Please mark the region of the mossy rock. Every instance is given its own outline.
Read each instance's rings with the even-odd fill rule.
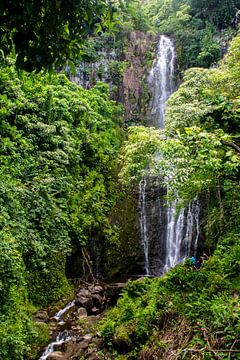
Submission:
[[[27,283],[29,300],[33,302],[36,305],[43,307],[53,304],[62,298],[71,298],[73,295],[73,287],[69,283],[65,275],[65,255],[59,254],[54,254],[46,260],[46,266],[44,269],[39,267],[36,269],[32,269],[27,271],[27,278],[26,276]]]

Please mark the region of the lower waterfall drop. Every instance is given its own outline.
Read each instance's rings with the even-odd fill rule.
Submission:
[[[197,252],[199,236],[200,210],[199,202],[196,197],[193,202],[189,204],[186,209],[181,209],[177,216],[176,211],[177,201],[174,202],[171,207],[168,208],[168,223],[166,245],[167,250],[166,255],[165,265],[163,271],[165,273],[171,268],[182,262],[192,255],[196,256]]]
[[[176,201],[167,209],[168,215],[167,233],[166,244],[166,257],[163,272],[165,272],[176,265],[182,260],[181,255],[181,246],[183,234],[184,224],[184,209],[181,210],[178,216],[176,216]]]
[[[140,215],[140,222],[141,240],[144,252],[144,267],[145,275],[148,276],[149,274],[149,261],[148,242],[147,225],[146,204],[146,186],[147,184],[146,177],[142,177],[142,179],[139,184],[139,195]]]

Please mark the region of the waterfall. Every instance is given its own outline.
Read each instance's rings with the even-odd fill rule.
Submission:
[[[184,209],[181,209],[180,214],[176,217],[176,206],[177,202],[176,201],[167,209],[168,217],[167,229],[166,246],[166,254],[165,263],[164,267],[163,272],[165,272],[176,265],[181,259],[181,246],[183,233],[184,223]]]
[[[40,360],[46,360],[51,353],[54,352],[55,348],[60,345],[61,345],[71,339],[72,339],[72,337],[70,331],[64,330],[65,331],[59,333],[56,337],[54,341],[53,341],[47,346],[39,359]],[[64,323],[63,319],[62,321],[62,316],[70,309],[75,305],[75,300],[73,300],[73,301],[69,303],[62,309],[57,312],[54,317],[57,322],[59,325],[63,325]]]
[[[51,353],[54,352],[54,348],[57,346],[61,345],[69,340],[73,339],[72,338],[69,332],[69,331],[64,330],[66,331],[59,333],[54,341],[48,345],[39,359],[40,360],[46,360]]]
[[[197,255],[198,242],[200,233],[199,227],[200,211],[200,207],[199,203],[198,198],[195,198],[193,202],[189,204],[186,209],[181,209],[177,217],[176,212],[177,201],[174,202],[171,207],[168,208],[168,220],[167,229],[166,246],[167,248],[165,262],[163,272],[165,272],[179,263],[183,262],[186,258],[191,256],[191,254],[195,256]]]
[[[139,194],[140,214],[140,222],[141,240],[144,251],[144,267],[145,275],[149,276],[149,261],[148,256],[149,258],[148,249],[148,243],[147,224],[146,203],[146,186],[147,182],[146,181],[146,177],[143,177],[139,184]]]
[[[62,309],[57,312],[54,317],[57,322],[61,324],[61,323],[65,323],[64,322],[62,319],[61,321],[61,317],[70,309],[75,305],[75,300],[73,300],[73,301],[69,303]]]
[[[150,112],[150,120],[152,124],[159,128],[164,128],[164,117],[166,102],[174,90],[175,58],[176,58],[174,45],[172,40],[166,36],[162,35],[158,45],[157,56],[152,68],[148,77],[148,81],[149,87],[151,93]]]
[[[197,198],[190,204],[187,209],[181,209],[177,215],[177,199],[173,202],[171,206],[166,206],[163,198],[165,194],[163,184],[154,184],[150,177],[143,177],[139,184],[139,198],[141,243],[143,248],[144,256],[144,267],[145,275],[161,275],[179,263],[183,261],[192,254],[196,255],[199,237],[199,224],[200,208]],[[164,128],[164,118],[166,106],[166,102],[174,90],[175,62],[176,57],[174,44],[172,40],[163,35],[160,38],[157,49],[157,54],[148,78],[149,90],[151,94],[150,109],[148,118],[151,125],[157,128]],[[158,191],[161,187],[162,191]]]

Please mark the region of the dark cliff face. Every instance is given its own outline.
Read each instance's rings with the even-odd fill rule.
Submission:
[[[128,65],[123,74],[123,87],[124,97],[125,119],[129,123],[143,122],[146,117],[149,100],[149,91],[147,83],[147,77],[149,73],[149,65],[151,66],[155,54],[156,38],[140,31],[133,31],[128,36],[127,49],[126,47],[125,58]]]
[[[162,274],[166,256],[167,222],[167,211],[165,199],[166,189],[162,187],[158,178],[152,178],[147,178],[145,193],[146,224],[148,243],[148,254],[149,270],[149,274],[158,276]]]
[[[72,81],[88,89],[95,85],[97,81],[102,81],[108,84],[110,88],[110,97],[114,100],[121,102],[124,107],[124,116],[126,125],[139,124],[143,123],[148,110],[149,96],[149,91],[147,81],[148,74],[155,56],[156,48],[156,37],[152,36],[140,31],[132,31],[123,37],[120,48],[102,39],[101,46],[96,45],[93,38],[90,43],[92,60],[91,62],[91,57],[83,62],[77,67],[75,75],[69,75]],[[94,232],[90,235],[88,252],[92,262],[92,266],[95,276],[111,278],[115,276],[126,276],[134,274],[144,274],[144,256],[140,238],[138,196],[138,192],[136,188],[135,190],[126,193],[123,199],[116,204],[109,215],[110,223],[119,228],[119,238],[118,242],[109,243],[101,232]],[[68,259],[68,268],[69,276],[76,277],[84,266],[81,261],[82,255],[81,248],[77,247],[73,256]]]
[[[127,277],[137,275],[145,275],[145,259],[144,248],[141,241],[140,220],[140,214],[141,210],[139,202],[139,191],[137,187],[127,193],[124,199],[116,205],[111,214],[110,220],[112,224],[118,226],[120,230],[119,235],[119,242],[116,244],[106,244],[105,250],[102,252],[104,275],[109,278],[116,277]],[[160,186],[158,179],[148,178],[145,192],[146,196],[147,235],[149,242],[149,266],[150,274],[158,276],[162,274],[166,252],[166,238],[167,216],[167,210],[164,198],[166,194],[166,190]]]
[[[145,177],[146,185],[144,191],[144,204],[139,203],[139,212],[145,211],[146,225],[145,223],[146,237],[148,243],[147,250],[147,255],[145,250],[145,266],[147,260],[148,266],[147,273],[150,275],[160,276],[171,268],[185,259],[194,255],[199,256],[203,253],[204,245],[204,233],[203,220],[204,214],[202,210],[204,206],[204,197],[194,199],[187,207],[178,213],[176,210],[176,205],[174,202],[171,206],[167,206],[166,200],[167,191],[163,183],[158,177]],[[143,234],[141,234],[141,241],[143,244]],[[145,247],[142,244],[142,249]],[[142,208],[143,204],[145,209]],[[146,265],[145,272],[146,274]]]
[[[138,194],[135,188],[130,191],[127,191],[123,199],[116,204],[112,211],[109,219],[112,225],[117,226],[119,230],[119,238],[117,242],[111,243],[107,243],[103,254],[104,262],[104,267],[103,267],[105,276],[109,278],[126,278],[132,275],[142,274],[143,272],[144,255],[140,241],[139,219],[138,210]]]
[[[102,81],[108,84],[110,88],[110,96],[112,99],[122,103],[125,110],[125,120],[127,124],[143,122],[147,113],[149,98],[149,91],[147,83],[147,77],[155,55],[156,41],[156,37],[152,36],[141,31],[133,31],[123,36],[121,43],[118,48],[115,44],[108,43],[107,39],[101,41],[101,48],[93,48],[91,58],[86,61],[82,62],[77,66],[75,75],[69,75],[70,80],[88,89],[95,85],[97,81]],[[95,43],[93,38],[90,44]]]

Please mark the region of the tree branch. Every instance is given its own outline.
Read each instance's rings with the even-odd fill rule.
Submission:
[[[222,144],[230,147],[236,150],[240,156],[240,147],[234,143],[229,141],[221,140],[221,142]]]
[[[224,349],[220,349],[216,350],[215,348],[214,350],[212,349],[205,348],[199,349],[192,349],[188,348],[190,349],[184,349],[180,352],[193,352],[197,353],[208,352],[216,352],[233,353],[240,353],[240,350],[228,349],[230,350]]]
[[[92,269],[90,257],[86,249],[87,248],[82,248],[83,261],[86,262],[86,263],[88,267],[90,276],[92,277],[93,283],[97,282],[96,281],[96,279],[93,273],[93,270]],[[85,269],[85,265],[84,268],[84,274],[86,273]]]

